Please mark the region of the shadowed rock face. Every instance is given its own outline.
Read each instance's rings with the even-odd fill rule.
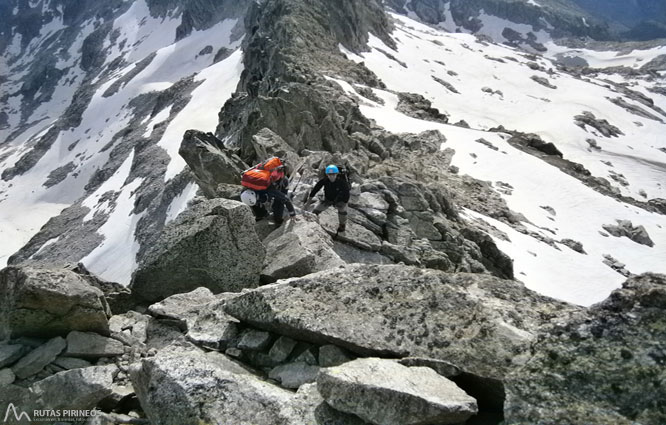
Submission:
[[[149,251],[137,270],[130,286],[133,294],[139,301],[154,302],[177,293],[186,292],[205,286],[215,293],[230,291],[239,291],[243,288],[258,286],[265,250],[254,230],[254,219],[249,208],[240,202],[221,199],[200,202],[165,228],[156,245]]]
[[[505,415],[508,423],[542,423],[547,424],[566,423],[663,424],[666,420],[666,388],[663,384],[666,377],[664,365],[666,349],[666,275],[646,274],[628,280],[606,300],[592,307],[583,315],[567,322],[543,335],[533,349],[533,357],[510,377],[507,386],[507,401],[505,405]]]
[[[17,337],[25,335],[46,337],[67,334],[70,330],[92,331],[108,335],[109,330],[108,319],[110,311],[102,291],[90,285],[87,280],[72,271],[60,269],[40,269],[28,267],[8,267],[0,271],[0,341],[9,337]]]
[[[179,150],[180,154],[194,173],[196,182],[208,198],[219,197],[218,184],[238,184],[243,170],[248,168],[246,164],[241,161],[239,157],[232,152],[225,149],[221,141],[211,134],[189,129],[185,134]]]

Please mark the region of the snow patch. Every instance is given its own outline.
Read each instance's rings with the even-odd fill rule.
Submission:
[[[152,134],[154,126],[167,120],[169,116],[171,111],[172,105],[169,106],[160,111],[155,117],[153,117],[147,125],[147,129],[143,136],[149,138]]]
[[[135,193],[134,192],[141,184],[144,179],[138,178],[124,186],[116,202],[116,206],[106,222],[96,232],[104,237],[102,243],[85,257],[81,261],[90,271],[103,279],[125,285],[129,284],[132,273],[136,267],[136,258],[140,245],[135,239],[136,226],[146,211],[138,215],[133,214]]]
[[[55,244],[60,238],[60,236],[53,238],[50,239],[41,246],[38,251],[37,251],[32,255],[28,258],[31,259],[38,255],[46,248],[51,245]]]
[[[116,192],[121,190],[129,176],[134,157],[134,149],[132,151],[121,165],[111,177],[107,180],[94,192],[82,202],[82,206],[91,209],[82,221],[86,222],[91,220],[100,209],[104,207],[104,203],[100,205],[100,198],[106,193],[110,191]]]
[[[186,186],[184,190],[176,197],[172,201],[167,211],[165,224],[171,221],[177,217],[181,212],[185,211],[187,207],[188,202],[195,197],[199,187],[194,181]]]

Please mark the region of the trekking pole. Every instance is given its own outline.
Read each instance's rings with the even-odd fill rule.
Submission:
[[[293,200],[296,190],[299,186],[303,176],[302,169],[305,164],[306,160],[305,160],[296,168],[295,173],[300,172],[300,175],[298,180],[294,188],[291,192],[290,196],[290,200]]]

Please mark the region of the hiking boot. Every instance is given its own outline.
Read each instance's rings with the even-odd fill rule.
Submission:
[[[345,232],[346,226],[343,224],[339,225],[339,226],[337,230],[338,233],[343,232]]]

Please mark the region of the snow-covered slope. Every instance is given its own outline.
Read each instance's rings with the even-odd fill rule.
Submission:
[[[531,57],[511,48],[479,41],[472,35],[447,33],[395,14],[396,26],[393,36],[398,46],[395,51],[376,38],[371,38],[372,51],[359,56],[345,51],[352,60],[364,62],[387,86],[386,90],[373,90],[384,104],[363,98],[363,113],[391,132],[417,132],[436,128],[447,137],[444,147],[456,149],[453,163],[461,172],[492,183],[512,210],[523,215],[525,229],[520,232],[508,225],[473,211],[466,211],[467,220],[482,220],[507,236],[494,238],[499,247],[513,258],[516,276],[529,287],[547,295],[585,305],[601,301],[626,278],[606,264],[608,255],[623,263],[630,273],[666,272],[666,216],[609,197],[543,161],[510,145],[508,134],[489,130],[501,125],[506,129],[538,134],[545,141],[555,144],[566,159],[581,164],[595,176],[607,179],[623,195],[642,202],[666,196],[666,113],[666,96],[650,91],[664,82],[663,77],[632,78],[616,75],[582,78],[559,72],[548,59]],[[413,119],[396,111],[397,92],[420,93],[455,123],[464,120],[470,128]],[[601,226],[616,224],[616,220],[629,220],[636,226],[643,226],[654,243],[653,247],[639,244],[626,237],[612,237]],[[591,126],[577,125],[574,117],[589,111],[599,120],[606,119],[623,133],[616,137],[605,137]],[[611,80],[654,100],[654,109],[638,102],[635,95],[628,99]],[[581,242],[585,253],[574,251],[560,241],[570,239]],[[619,97],[637,109],[632,112],[610,101]],[[637,57],[660,54],[655,52],[636,52]],[[357,94],[353,86],[340,82],[344,88]],[[641,110],[653,118],[638,115]]]
[[[235,12],[207,27],[177,36],[184,26],[183,10],[187,4],[161,11],[152,10],[144,0],[126,3],[102,18],[91,9],[89,19],[74,21],[56,1],[45,1],[15,6],[14,15],[29,14],[46,22],[27,44],[19,26],[12,27],[12,40],[1,55],[9,70],[0,86],[6,123],[0,130],[0,225],[0,266],[4,266],[9,256],[28,243],[21,255],[27,259],[48,258],[50,253],[74,262],[81,260],[92,271],[107,279],[127,283],[135,266],[135,256],[143,242],[170,217],[174,217],[196,191],[182,172],[186,165],[177,152],[185,130],[191,128],[212,131],[218,122],[217,113],[236,87],[242,68],[238,22],[242,17]],[[53,217],[38,238],[30,238]],[[34,75],[40,61],[45,63],[41,74]],[[37,91],[26,89],[31,85],[39,86]],[[48,85],[46,75],[55,76]]]

